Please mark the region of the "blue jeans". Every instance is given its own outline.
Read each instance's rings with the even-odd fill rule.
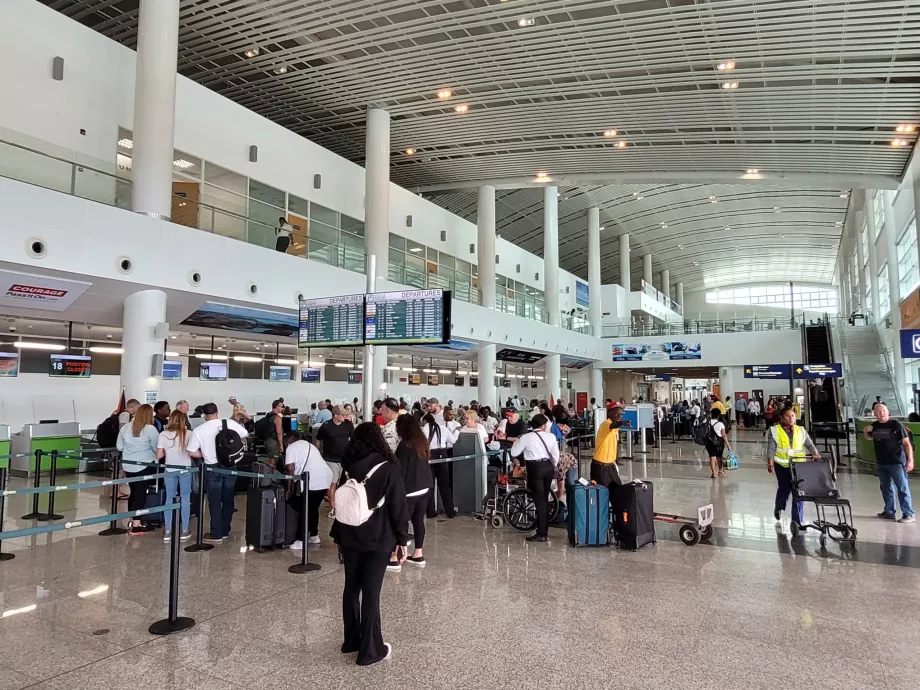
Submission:
[[[788,497],[792,494],[792,505],[793,511],[797,517],[797,523],[802,524],[804,520],[804,506],[796,501],[792,489],[792,473],[790,468],[775,463],[774,470],[778,484],[775,501],[775,509],[779,511],[786,511]]]
[[[899,463],[895,465],[877,465],[877,469],[881,491],[884,501],[884,512],[892,516],[896,514],[894,498],[894,490],[897,489],[902,516],[909,517],[914,515],[907,473],[905,467]]]
[[[229,535],[234,505],[234,496],[236,477],[232,475],[209,470],[206,473],[207,498],[209,507],[210,523],[210,535],[216,539]]]
[[[180,514],[181,522],[181,532],[189,532],[190,500],[193,476],[189,473],[181,473],[177,471],[167,471],[164,478],[167,504],[172,503],[177,495],[177,489],[181,500]],[[169,534],[172,524],[172,510],[166,510],[165,515],[165,531]]]

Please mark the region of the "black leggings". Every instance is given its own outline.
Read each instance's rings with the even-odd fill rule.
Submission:
[[[443,509],[448,517],[454,517],[457,512],[454,504],[452,490],[450,482],[448,464],[444,463],[433,463],[429,465],[433,479],[435,480]],[[438,514],[435,508],[434,487],[428,492],[427,507],[427,513],[428,517],[433,518]]]
[[[345,575],[345,581],[343,595],[343,605],[344,641],[341,649],[343,653],[359,652],[355,663],[359,665],[369,665],[381,660],[387,655],[381,632],[380,607],[380,593],[390,556],[389,552],[360,552],[342,548]]]
[[[550,460],[541,461],[526,461],[527,483],[527,488],[532,492],[537,516],[537,527],[536,536],[543,537],[548,536],[548,499],[551,488],[551,484],[556,470]]]
[[[146,500],[146,495],[149,489],[153,484],[155,480],[149,480],[147,481],[137,481],[128,483],[129,488],[128,509],[130,511],[141,510],[145,508]],[[155,474],[157,470],[155,467],[149,466],[138,472],[129,472],[125,470],[126,477],[131,478],[139,477],[145,475]]]
[[[308,491],[308,513],[307,517],[308,523],[308,536],[318,536],[319,510],[322,502],[327,493],[327,490],[312,490]],[[302,539],[303,535],[297,535]]]
[[[434,489],[429,489],[429,492],[421,495],[408,497],[407,500],[410,524],[412,525],[414,537],[414,546],[417,550],[423,548],[426,530],[426,526],[425,522],[428,499],[428,494]]]

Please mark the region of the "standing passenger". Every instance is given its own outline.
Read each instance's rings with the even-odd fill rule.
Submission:
[[[181,540],[187,540],[191,535],[189,530],[190,510],[190,502],[192,490],[192,473],[181,473],[183,468],[191,468],[192,462],[188,452],[188,445],[192,435],[188,430],[188,420],[186,415],[177,409],[170,414],[166,428],[159,434],[157,446],[157,458],[166,462],[164,482],[166,490],[166,503],[172,504],[178,492],[180,499]],[[170,541],[172,521],[172,510],[164,513],[164,541]]]
[[[548,542],[548,502],[557,463],[559,459],[559,449],[554,435],[549,431],[550,421],[544,414],[536,414],[530,419],[531,432],[523,434],[513,445],[510,452],[513,457],[522,456],[526,464],[527,486],[533,495],[537,520],[537,531],[525,540],[532,542]]]
[[[127,477],[132,478],[156,473],[157,448],[159,435],[153,423],[153,409],[148,403],[137,407],[132,421],[121,428],[115,447],[122,452],[122,469]],[[148,480],[129,483],[128,511],[136,511],[145,509],[145,497],[153,481]],[[148,530],[140,526],[142,522],[129,520],[128,527],[132,534],[139,534]]]
[[[400,415],[396,425],[400,440],[395,454],[405,484],[408,514],[413,530],[414,549],[412,554],[405,561],[422,568],[426,565],[423,550],[426,528],[425,522],[429,491],[433,488],[432,474],[427,464],[431,456],[429,443],[418,421],[411,415]],[[388,565],[387,571],[398,571],[402,568],[395,551]]]

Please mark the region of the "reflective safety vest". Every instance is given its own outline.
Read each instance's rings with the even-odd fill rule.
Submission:
[[[791,442],[790,441],[789,435],[781,425],[777,424],[771,427],[771,433],[776,446],[774,457],[774,462],[784,467],[788,467],[790,463],[790,458],[794,462],[805,462],[805,457],[804,442],[806,434],[804,428],[798,425],[794,425]]]

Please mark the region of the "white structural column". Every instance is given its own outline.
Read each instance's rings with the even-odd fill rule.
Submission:
[[[386,280],[388,276],[389,228],[389,178],[390,156],[390,114],[382,109],[368,109],[366,119],[365,196],[365,247],[367,256],[375,256],[375,281]],[[365,369],[365,385],[371,385],[370,396],[376,398],[385,392],[385,368],[387,364],[387,346],[365,346],[365,360],[371,359],[373,366]]]
[[[132,211],[168,221],[171,213],[174,125],[179,16],[179,0],[141,0],[139,8],[135,87],[132,162]]]
[[[162,372],[153,372],[154,356],[164,354],[164,344],[168,327],[165,323],[167,294],[160,290],[145,290],[129,295],[124,302],[122,349],[120,376],[121,386],[125,389],[126,399],[135,398],[144,403],[147,392],[155,392],[158,398]],[[156,335],[157,326],[164,323],[163,333]]]
[[[861,313],[866,313],[871,310],[871,303],[866,303],[867,286],[865,282],[865,261],[860,234],[863,223],[864,216],[864,212],[856,211],[856,213],[851,215],[851,234],[857,255],[857,267],[856,286],[858,290],[858,297],[857,302]]]
[[[675,300],[680,306],[683,313],[684,306],[684,282],[677,282],[675,286]]]
[[[559,254],[558,231],[558,189],[554,186],[546,186],[544,190],[544,284],[545,302],[548,315],[547,324],[558,327],[560,323],[559,290]],[[561,375],[560,354],[546,356],[546,378],[548,391],[554,400],[560,399],[561,390],[560,383]]]
[[[589,399],[593,397],[600,406],[603,407],[604,402],[603,379],[603,370],[600,365],[600,362],[595,362],[591,367],[590,371],[589,394]]]
[[[882,315],[881,310],[879,284],[878,279],[879,265],[876,246],[875,218],[872,206],[872,190],[864,190],[864,205],[863,210],[867,224],[870,282],[870,295],[872,303],[873,322],[880,322]]]
[[[660,287],[661,292],[665,294],[671,300],[671,292],[670,273],[669,269],[663,269],[660,274],[661,288]]]
[[[631,291],[630,250],[630,239],[628,233],[624,233],[619,236],[619,285],[624,288],[627,294]]]
[[[642,256],[643,268],[643,279],[649,286],[653,286],[653,265],[651,252]]]
[[[920,176],[915,171],[912,186],[915,215],[915,223],[918,240],[916,250],[920,255]],[[918,257],[918,261],[920,261],[920,257]]]
[[[602,294],[600,243],[600,231],[599,210],[596,206],[587,210],[588,249],[589,319],[594,336],[600,337],[603,333],[602,324]]]
[[[892,342],[892,357],[895,381],[899,401],[907,399],[907,388],[905,367],[900,348],[900,338],[901,320],[899,299],[900,281],[897,251],[897,237],[894,207],[894,191],[886,190],[882,192],[885,223],[885,242],[887,253],[891,329],[893,333]],[[902,414],[906,411],[902,405]]]
[[[482,306],[491,309],[495,307],[496,277],[495,263],[496,227],[496,203],[495,188],[491,186],[481,186],[478,192],[477,222],[478,238],[478,272]],[[478,399],[481,404],[486,404],[497,410],[495,379],[496,345],[483,345],[478,354]]]

